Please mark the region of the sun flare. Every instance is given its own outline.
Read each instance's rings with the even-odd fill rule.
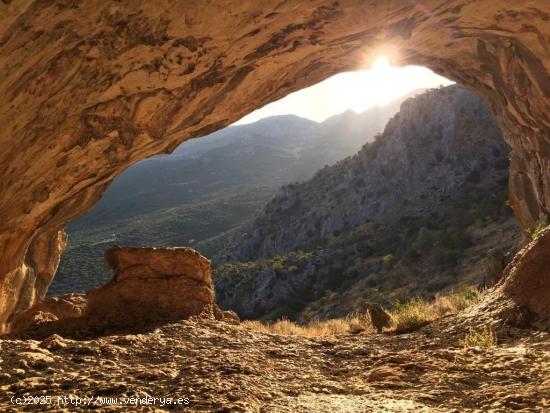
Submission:
[[[378,71],[386,69],[390,67],[391,66],[389,58],[385,56],[378,56],[374,61],[372,65],[372,70],[376,70]]]
[[[340,73],[310,87],[291,94],[256,111],[239,120],[237,124],[251,123],[263,118],[276,115],[292,114],[318,121],[323,121],[329,117],[343,112],[349,109],[359,113],[378,105],[385,105],[416,90],[431,88],[454,83],[449,80],[435,74],[425,67],[415,66],[398,67],[392,66],[389,54],[380,54],[367,64],[364,70]]]

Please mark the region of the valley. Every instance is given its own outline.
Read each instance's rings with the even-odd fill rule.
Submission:
[[[455,288],[484,284],[491,249],[503,256],[520,245],[522,236],[506,203],[509,151],[486,105],[477,97],[457,85],[429,91],[404,102],[399,113],[391,119],[383,132],[354,155],[318,171],[310,180],[282,187],[254,221],[235,233],[224,250],[216,256],[223,264],[214,269],[219,304],[224,308],[235,310],[241,317],[271,321],[284,317],[303,322],[315,319],[329,319],[363,311],[368,302],[377,302],[389,308],[414,297],[431,298],[439,292]]]
[[[190,245],[209,257],[216,255],[224,246],[227,240],[239,227],[252,220],[282,185],[310,178],[318,169],[353,154],[382,130],[387,122],[399,109],[401,103],[409,97],[423,92],[418,90],[384,106],[372,108],[360,114],[349,111],[334,116],[320,123],[290,115],[267,118],[251,124],[233,126],[205,137],[187,142],[175,150],[173,154],[154,157],[129,168],[112,185],[102,199],[91,212],[68,226],[69,241],[50,291],[50,295],[86,290],[104,283],[111,277],[103,268],[103,257],[106,250],[112,245],[157,246]]]

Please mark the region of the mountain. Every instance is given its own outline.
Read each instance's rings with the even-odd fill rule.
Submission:
[[[484,277],[484,255],[489,247],[513,247],[518,242],[519,234],[509,209],[505,204],[509,150],[486,104],[478,97],[458,86],[450,86],[427,92],[404,102],[399,113],[389,121],[383,132],[354,155],[318,171],[310,180],[283,186],[254,221],[234,234],[226,249],[217,256],[218,262],[225,263],[216,270],[217,302],[247,318],[273,319],[283,316],[300,319],[342,316],[355,310],[370,300],[389,304],[403,295],[429,295],[462,282],[477,283]]]
[[[353,153],[382,130],[388,119],[399,110],[399,104],[411,94],[382,107],[376,107],[359,114],[349,111],[332,117],[321,123],[291,115],[270,117],[251,124],[232,126],[202,138],[189,141],[177,148],[173,154],[154,157],[132,166],[117,178],[95,208],[82,218],[68,226],[69,243],[50,291],[50,294],[84,290],[99,284],[110,276],[102,267],[104,251],[110,246],[116,244],[153,246],[190,245],[209,256],[217,252],[229,235],[254,217],[282,185],[310,178],[317,170],[327,164],[331,164]]]

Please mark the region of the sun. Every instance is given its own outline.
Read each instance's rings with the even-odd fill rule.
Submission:
[[[389,58],[385,56],[378,56],[374,61],[371,68],[374,70],[380,71],[388,69],[391,66]]]
[[[417,66],[395,66],[391,63],[400,63],[395,54],[386,49],[382,52],[369,55],[362,60],[362,66],[355,71],[340,73],[318,84],[291,94],[256,111],[237,122],[239,124],[251,123],[269,116],[292,114],[321,122],[329,117],[343,112],[350,109],[358,114],[378,105],[383,106],[416,90],[436,87],[454,83],[435,74],[426,68]]]

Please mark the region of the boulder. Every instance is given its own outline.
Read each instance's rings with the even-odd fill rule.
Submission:
[[[89,292],[85,315],[90,325],[103,328],[132,328],[165,321],[178,320],[207,313],[213,316],[215,295],[210,272],[210,261],[191,248],[153,248],[113,247],[107,251],[105,258],[106,265],[114,270],[114,277],[110,282]]]
[[[391,325],[391,315],[386,312],[382,307],[382,306],[376,303],[368,303],[367,306],[367,311],[370,316],[372,325],[379,333],[382,332],[383,328],[389,328]]]
[[[501,291],[504,296],[512,300],[516,306],[523,309],[535,321],[550,326],[550,227],[547,227],[533,240],[520,251],[506,268],[503,275],[504,279]]]
[[[11,331],[14,335],[24,331],[30,331],[37,328],[41,325],[55,321],[71,318],[78,318],[83,314],[86,303],[86,296],[83,294],[67,294],[59,296],[48,297],[36,305],[16,315],[11,325]]]

